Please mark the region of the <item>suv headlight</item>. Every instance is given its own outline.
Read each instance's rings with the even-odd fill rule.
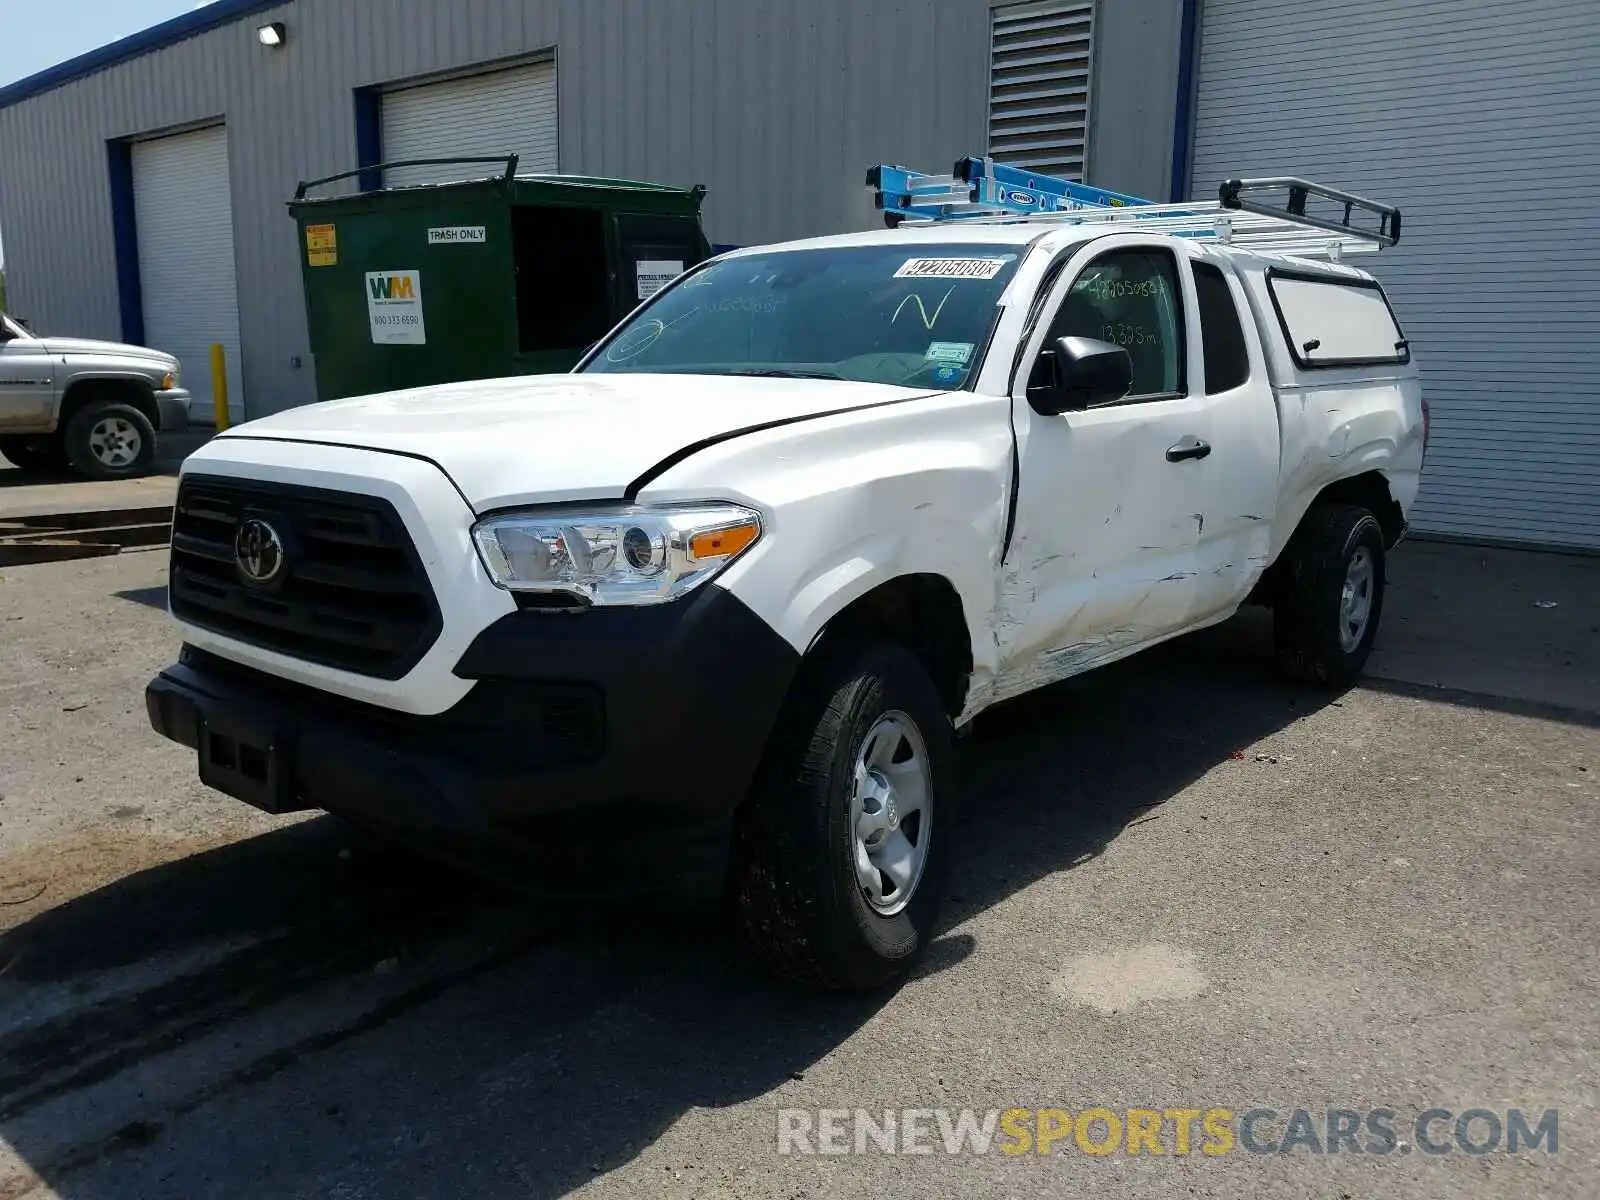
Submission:
[[[738,505],[714,505],[539,510],[490,517],[473,526],[473,537],[485,567],[497,586],[516,592],[569,594],[595,606],[644,605],[672,601],[715,576],[762,536],[760,514]]]

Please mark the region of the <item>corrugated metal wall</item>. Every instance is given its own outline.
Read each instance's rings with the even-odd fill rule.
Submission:
[[[1384,281],[1421,364],[1434,419],[1426,475],[1415,518],[1419,531],[1600,548],[1600,341],[1595,335],[1600,269],[1594,198],[1600,189],[1600,12],[1594,0],[1472,0],[1450,5],[1421,0],[1205,0],[1192,179],[1196,196],[1214,197],[1217,184],[1230,175],[1301,175],[1400,205],[1405,218],[1402,242],[1366,265]]]
[[[709,186],[705,225],[712,241],[744,244],[874,224],[862,181],[867,165],[888,160],[939,170],[985,144],[991,0],[385,0],[294,0],[0,110],[0,216],[14,309],[41,329],[120,337],[105,141],[225,117],[231,146],[245,393],[253,416],[314,398],[307,348],[296,236],[284,205],[297,181],[357,166],[353,91],[554,48],[559,63],[560,169]],[[1180,0],[1113,0],[1097,19],[1096,86],[1089,173],[1106,186],[1164,196],[1170,150]],[[288,24],[288,44],[276,52],[259,46],[253,29],[269,20]]]

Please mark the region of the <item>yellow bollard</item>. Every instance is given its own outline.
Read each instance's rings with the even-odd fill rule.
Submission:
[[[224,346],[220,343],[211,345],[210,352],[215,427],[218,432],[224,431],[230,427],[228,392]]]

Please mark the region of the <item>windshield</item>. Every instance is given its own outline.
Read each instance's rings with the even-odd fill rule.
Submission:
[[[0,312],[0,327],[4,328],[6,335],[12,338],[20,338],[29,336],[26,330],[19,324],[4,314]]]
[[[1019,247],[992,244],[920,245],[899,243],[755,253],[714,263],[667,291],[602,345],[583,369],[587,372],[654,372],[830,378],[941,389],[959,389],[975,371],[996,312],[996,304],[1018,263]]]

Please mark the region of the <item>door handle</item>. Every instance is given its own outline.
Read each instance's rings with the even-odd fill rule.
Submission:
[[[1167,462],[1176,463],[1183,461],[1203,459],[1211,453],[1211,447],[1209,443],[1191,435],[1165,450]]]

